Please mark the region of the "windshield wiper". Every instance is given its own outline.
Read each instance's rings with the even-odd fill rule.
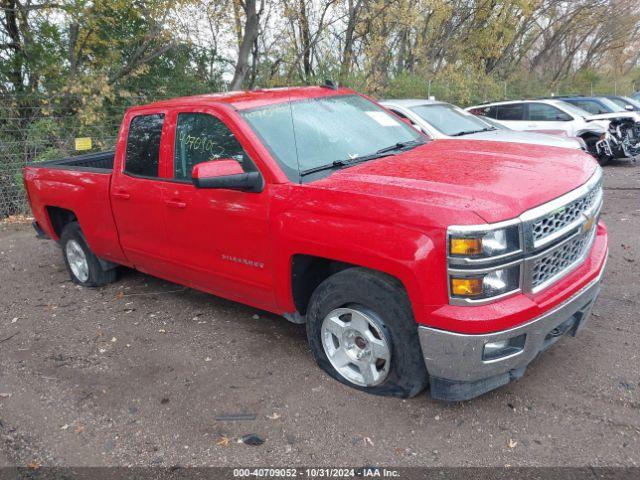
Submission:
[[[347,166],[348,162],[344,160],[336,160],[332,162],[332,163],[316,167],[301,171],[299,175],[304,176],[321,171],[341,167]]]
[[[427,142],[423,140],[417,139],[415,140],[407,141],[403,142],[399,142],[395,144],[388,147],[385,147],[376,151],[376,154],[386,153],[404,149],[414,148]]]
[[[491,128],[486,128],[475,130],[470,130],[458,132],[450,135],[451,137],[461,136],[478,133],[497,130],[497,128],[495,127],[489,127]]]
[[[416,147],[425,143],[423,140],[413,140],[411,141],[399,142],[391,146],[380,149],[373,154],[358,156],[349,159],[341,160],[336,160],[329,164],[323,165],[302,171],[299,175],[304,176],[321,171],[342,167],[344,167],[371,160],[377,159],[392,155],[394,151],[403,150]]]

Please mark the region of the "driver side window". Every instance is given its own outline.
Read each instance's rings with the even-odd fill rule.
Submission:
[[[573,119],[570,116],[553,106],[540,103],[528,103],[528,120],[533,121],[569,121]]]
[[[177,120],[175,138],[174,165],[174,179],[179,180],[191,180],[191,171],[196,164],[212,160],[223,159],[232,159],[238,161],[245,172],[256,170],[248,156],[234,135],[222,121],[211,115],[202,113],[180,113]]]

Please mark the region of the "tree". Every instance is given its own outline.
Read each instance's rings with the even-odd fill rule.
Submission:
[[[235,13],[236,17],[236,24],[240,25],[240,7],[244,13],[244,24],[243,28],[238,29],[239,44],[237,60],[235,66],[233,79],[230,84],[230,90],[240,90],[244,83],[250,68],[249,57],[255,47],[258,37],[260,25],[259,24],[260,16],[264,9],[264,0],[260,0],[260,9],[256,10],[256,0],[234,0]]]

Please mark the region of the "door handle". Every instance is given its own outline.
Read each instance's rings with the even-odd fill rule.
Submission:
[[[113,197],[121,199],[128,199],[130,198],[130,194],[128,192],[121,190],[113,192]]]
[[[184,208],[188,205],[184,202],[179,200],[166,200],[165,203],[168,207],[177,208]]]

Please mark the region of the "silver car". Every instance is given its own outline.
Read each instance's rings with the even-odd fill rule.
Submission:
[[[584,142],[577,139],[564,136],[527,132],[514,131],[507,128],[500,128],[460,108],[445,102],[432,100],[410,99],[402,99],[400,100],[386,100],[379,102],[384,106],[412,124],[431,138],[452,138],[546,145],[574,149],[585,149]]]

